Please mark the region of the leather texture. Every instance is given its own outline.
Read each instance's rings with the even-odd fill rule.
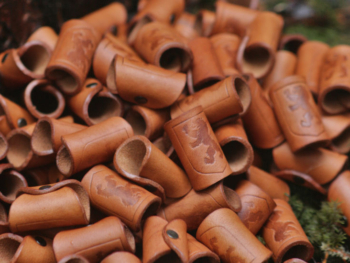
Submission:
[[[211,35],[214,24],[216,20],[216,13],[209,10],[203,9],[201,11],[200,9],[196,16],[195,27],[196,31],[198,32],[199,36],[209,37]]]
[[[128,252],[121,251],[119,252],[115,252],[105,258],[100,262],[103,263],[114,263],[118,262],[135,263],[141,263],[140,259],[134,255]]]
[[[132,128],[125,120],[120,117],[112,117],[104,121],[80,131],[62,136],[62,145],[59,150],[56,157],[56,164],[61,173],[68,177],[80,171],[98,164],[111,161],[115,152],[119,145],[128,138],[133,136]]]
[[[245,180],[241,180],[237,185],[236,192],[239,196],[241,200],[242,204],[242,208],[237,214],[245,226],[255,235],[257,234],[271,214],[276,206],[275,202],[273,200],[270,196],[257,186],[249,181]]]
[[[309,146],[316,147],[326,146],[329,142],[329,137],[323,125],[321,117],[313,98],[311,92],[307,87],[304,79],[299,76],[290,76],[278,82],[272,86],[269,95],[274,107],[275,114],[288,143],[290,146],[293,152],[300,150]]]
[[[239,118],[238,120],[230,122],[219,127],[215,129],[215,135],[223,151],[232,171],[232,175],[237,175],[246,172],[253,162],[254,156],[253,148],[249,142],[243,126],[242,122]]]
[[[259,12],[253,22],[249,26],[246,37],[249,39],[244,42],[242,40],[242,46],[238,52],[237,59],[237,66],[240,71],[244,73],[251,73],[255,78],[259,79],[264,77],[271,71],[275,61],[275,56],[284,22],[281,16],[271,12]],[[270,30],[266,30],[267,27]]]
[[[36,118],[47,116],[53,118],[58,118],[63,113],[66,103],[65,99],[60,91],[53,86],[49,81],[42,79],[38,80],[38,79],[30,82],[26,87],[23,95],[25,104],[28,111]]]
[[[273,150],[273,158],[276,165],[280,170],[295,170],[309,175],[318,183],[322,185],[327,183],[334,179],[341,171],[347,167],[348,161],[348,157],[344,155],[325,149],[321,148],[315,149],[305,149],[296,153],[292,153],[291,149],[286,142]]]
[[[322,67],[324,63],[326,55],[330,48],[327,44],[317,41],[306,41],[299,49],[297,55],[297,59],[296,74],[305,78],[307,86],[315,96],[319,94],[319,87]]]
[[[296,55],[299,51],[299,49],[304,43],[308,41],[308,40],[304,35],[300,34],[284,34],[283,36],[282,34],[279,44],[279,49],[282,50],[286,50]]]
[[[9,213],[9,220],[10,228],[13,233],[48,229],[62,227],[82,225],[87,225],[90,218],[90,207],[89,198],[81,183],[75,180],[66,180],[55,184],[42,186],[21,188],[17,195],[18,196],[11,206]]]
[[[161,199],[139,186],[132,184],[116,173],[103,165],[97,165],[88,171],[82,180],[82,184],[89,195],[92,205],[107,214],[119,217],[129,228],[135,232],[141,231],[141,225],[146,218],[151,215],[156,213],[161,203]]]
[[[44,43],[40,41],[35,40],[27,43],[17,49],[11,49],[7,50],[0,55],[0,69],[1,83],[6,89],[10,90],[14,90],[22,87],[29,82],[34,79],[39,79],[44,78],[45,70],[49,62],[52,52],[49,46]]]
[[[171,108],[171,118],[174,119],[194,108],[198,106],[202,106],[204,112],[210,123],[214,123],[234,115],[242,115],[247,111],[251,103],[251,96],[249,87],[244,78],[239,75],[233,75],[211,86],[186,97],[182,100],[176,101],[174,105]]]
[[[159,216],[170,222],[175,219],[181,219],[186,222],[188,230],[195,230],[208,215],[214,211],[221,208],[229,208],[236,212],[240,211],[242,207],[240,199],[236,192],[223,184],[223,182],[220,182],[202,191],[196,191],[192,189],[187,195],[168,204],[163,205],[158,212],[158,216]]]
[[[14,202],[16,198],[16,196],[20,188],[28,186],[27,182],[23,175],[16,171],[12,165],[8,163],[4,163],[0,164],[0,200],[4,202],[5,203],[10,204]]]
[[[135,241],[134,237],[128,228],[123,224],[119,218],[111,216],[103,219],[95,224],[72,230],[63,231],[57,234],[54,239],[53,244],[56,259],[58,261],[67,256],[75,254],[84,257],[91,263],[98,263],[105,257],[111,253],[117,251],[126,251],[134,253],[135,251]]]
[[[290,194],[290,190],[288,184],[282,180],[258,168],[254,166],[251,166],[248,171],[247,174],[247,179],[252,183],[256,185],[274,199],[280,199],[284,200],[288,202]]]
[[[55,48],[58,38],[58,36],[54,30],[50,27],[46,26],[42,26],[37,29],[31,34],[27,40],[27,42],[38,41],[45,43],[51,52],[52,53]]]
[[[57,153],[59,149],[62,145],[61,137],[65,135],[74,133],[82,130],[87,128],[86,126],[71,122],[64,118],[57,120],[52,118],[46,117],[42,117],[37,122],[32,133],[31,140],[31,146],[32,150],[35,154],[40,156],[44,156],[52,154]]]
[[[9,227],[7,211],[6,212],[5,208],[1,202],[0,204],[0,235],[5,233],[9,233],[10,232]]]
[[[272,253],[246,228],[237,215],[231,210],[224,207],[213,212],[203,220],[197,231],[196,235],[197,239],[220,257],[221,261],[225,263],[246,262],[257,263],[267,261],[270,257]]]
[[[31,148],[31,139],[36,123],[32,123],[32,124],[25,126],[22,128],[15,129],[11,131],[11,132],[7,134],[7,140],[9,145],[9,149],[7,155],[7,159],[10,164],[12,164],[15,169],[19,171],[26,169],[29,169],[44,166],[54,162],[56,157],[53,154],[44,156],[39,156],[34,153]]]
[[[91,78],[87,78],[85,81],[81,91],[77,94],[68,98],[67,103],[70,109],[78,116],[89,126],[95,125],[112,117],[117,116],[122,116],[124,112],[124,107],[122,101],[118,97],[114,95],[110,92],[96,79]]]
[[[192,39],[198,37],[199,35],[195,28],[196,16],[192,14],[187,12],[183,12],[174,24],[174,26],[175,30],[181,34],[183,36],[188,39]]]
[[[205,114],[201,106],[199,106],[166,123],[164,127],[174,147],[189,178],[193,188],[197,191],[202,190],[212,185],[230,175],[232,172],[221,148],[218,142]]]
[[[125,119],[132,127],[135,135],[143,135],[147,138],[152,141],[159,138],[163,135],[164,131],[163,127],[166,122],[170,120],[170,112],[168,108],[159,110],[154,110],[138,105],[133,105],[126,114]]]
[[[89,263],[89,261],[83,257],[76,255],[70,255],[68,256],[63,258],[57,263]]]
[[[25,109],[5,97],[1,95],[0,96],[0,102],[1,112],[2,112],[0,116],[0,132],[5,136],[12,130],[18,128],[28,125],[35,122],[35,120],[31,114]]]
[[[83,85],[91,65],[93,55],[101,38],[101,34],[85,21],[76,19],[66,21],[62,26],[56,46],[45,72],[46,78],[53,80],[62,92],[68,95],[73,95],[79,92]]]
[[[192,78],[194,90],[199,90],[212,85],[224,79],[225,75],[221,67],[220,62],[212,44],[209,38],[201,37],[197,37],[190,41],[189,42],[189,46],[192,52],[193,56],[193,61],[191,69],[192,71]]]
[[[296,67],[297,63],[297,56],[292,53],[288,51],[282,50],[280,50],[276,52],[275,58],[275,62],[271,71],[264,79],[263,82],[263,89],[265,93],[268,97],[269,91],[269,89],[277,82],[289,76],[291,76],[295,74]]]
[[[26,179],[29,187],[57,183],[55,182],[60,182],[66,179],[64,175],[60,173],[55,163],[50,165],[41,167],[27,170],[23,171],[24,176]]]
[[[290,206],[286,201],[278,199],[273,199],[277,205],[268,221],[263,228],[262,235],[266,243],[266,245],[273,253],[272,257],[275,263],[280,263],[292,258],[299,258],[305,261],[308,261],[313,257],[314,249],[312,245],[309,241]]]
[[[318,100],[318,104],[321,109],[325,112],[329,114],[339,114],[349,110],[350,106],[349,100],[350,98],[350,88],[349,84],[350,80],[350,75],[345,69],[350,67],[350,46],[344,45],[338,45],[328,50],[325,56],[325,59],[321,69],[319,89]]]
[[[116,37],[109,33],[107,33],[98,45],[94,54],[92,66],[93,68],[94,74],[99,81],[104,85],[106,85],[106,81],[108,70],[113,59],[115,55],[128,58],[128,59],[143,62],[143,61],[135,51],[119,37]]]
[[[227,77],[231,75],[240,74],[236,66],[236,59],[237,53],[241,40],[239,36],[233,34],[227,33],[220,33],[210,37],[210,40],[213,46],[213,47],[225,76]]]
[[[121,3],[114,2],[87,15],[80,19],[88,23],[92,26],[102,35],[108,32],[112,31],[118,26],[126,23],[128,14],[125,6]]]
[[[211,33],[213,35],[220,33],[225,33],[223,32],[232,33],[238,35],[242,37],[246,34],[246,30],[255,19],[258,13],[256,10],[225,2],[226,1],[216,1],[216,18]]]
[[[328,190],[328,196],[327,196],[329,201],[335,201],[339,202],[339,207],[344,215],[345,217],[345,225],[342,226],[343,229],[349,236],[350,232],[350,225],[348,224],[350,216],[349,201],[350,196],[350,192],[348,191],[350,183],[350,173],[347,169],[339,175],[330,185],[329,189]]]
[[[161,197],[164,199],[163,193],[168,198],[180,198],[187,194],[191,189],[192,187],[188,178],[182,169],[180,168],[160,150],[155,146],[144,136],[133,136],[122,143],[118,148],[113,159],[115,167],[118,173],[130,180],[145,187],[148,186],[152,186],[162,193]]]
[[[269,149],[275,147],[284,141],[284,136],[278,123],[274,112],[269,102],[266,97],[265,97],[260,85],[254,77],[251,74],[243,76],[247,79],[248,84],[250,88],[251,96],[251,104],[247,111],[242,117],[246,133],[247,133],[250,143],[256,147],[264,149]]]
[[[350,113],[345,113],[345,114],[329,116],[322,116],[322,121],[325,128],[331,140],[330,148],[331,150],[339,153],[344,154],[348,153],[350,150]]]
[[[176,72],[186,72],[192,63],[193,55],[190,48],[187,44],[187,39],[180,34],[170,25],[155,21],[156,22],[151,22],[141,27],[132,46],[133,46],[139,55],[146,61],[156,66],[161,67]]]
[[[155,109],[159,109],[168,107],[174,103],[178,99],[186,85],[186,75],[182,73],[178,73],[149,64],[138,62],[118,56],[112,61],[107,77],[107,87],[112,93],[117,94],[124,100],[150,108]]]
[[[210,250],[204,245],[196,240],[192,235],[187,234],[187,238],[189,255],[189,263],[199,262],[203,261],[206,262],[215,263],[219,263],[220,261],[219,257],[215,253]]]
[[[0,160],[2,160],[6,157],[8,150],[9,147],[8,144],[6,137],[0,132]]]

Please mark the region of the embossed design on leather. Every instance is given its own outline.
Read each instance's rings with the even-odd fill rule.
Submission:
[[[141,190],[137,188],[132,188],[132,184],[128,183],[127,183],[123,186],[119,186],[117,185],[113,175],[108,175],[104,177],[107,183],[107,184],[105,188],[103,188],[102,184],[98,184],[96,187],[97,191],[98,194],[107,198],[112,197],[110,196],[115,196],[121,199],[121,202],[126,206],[133,206],[138,203],[140,198],[141,198]]]
[[[196,140],[192,142],[190,142],[190,147],[195,148],[203,144],[203,145],[208,146],[204,160],[206,164],[211,164],[215,163],[215,155],[218,151],[219,153],[219,157],[223,159],[223,154],[218,145],[209,135],[209,128],[206,122],[201,118],[198,118],[194,120],[189,121],[191,122],[186,124],[185,124],[183,128],[183,132],[188,136]]]
[[[317,136],[324,132],[324,127],[320,118],[316,118],[314,115],[313,110],[310,106],[309,102],[313,99],[310,94],[306,92],[306,87],[299,86],[295,86],[292,84],[277,89],[274,91],[276,98],[276,102],[283,113],[285,119],[289,129],[292,133],[296,135],[300,135]]]
[[[295,223],[291,221],[283,222],[279,222],[280,217],[281,219],[282,211],[276,211],[269,217],[269,222],[266,226],[267,229],[270,229],[274,231],[274,240],[277,242],[283,242],[283,241],[291,236],[300,234],[297,227],[293,224]]]
[[[246,263],[245,259],[239,256],[238,251],[237,253],[232,255],[233,252],[234,254],[236,250],[233,246],[229,246],[226,251],[225,254],[219,254],[219,257],[225,262]],[[209,240],[212,250],[217,251],[219,251],[219,246],[217,237],[214,237]]]
[[[346,55],[334,54],[331,58],[327,57],[324,65],[325,79],[328,80],[335,76],[333,75],[338,72],[338,78],[344,78],[348,76],[348,71],[347,66],[346,64],[348,59]],[[337,69],[341,68],[340,69],[340,70]]]
[[[257,223],[258,222],[264,218],[264,215],[262,211],[256,206],[254,202],[246,202],[245,205],[248,209],[244,211],[244,212],[240,214],[242,222],[249,228],[250,223],[253,224]]]

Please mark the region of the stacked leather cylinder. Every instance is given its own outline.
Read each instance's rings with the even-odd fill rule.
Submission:
[[[0,262],[60,263],[67,262],[99,263],[126,262],[134,263],[171,262],[264,262],[272,258],[274,262],[303,262],[312,259],[314,250],[288,203],[290,190],[286,180],[320,192],[330,200],[339,200],[345,217],[350,218],[350,177],[346,155],[350,150],[350,74],[350,46],[331,47],[319,42],[309,41],[301,35],[282,35],[283,18],[275,13],[257,10],[258,1],[237,5],[218,0],[214,11],[200,10],[196,16],[185,12],[185,0],[140,0],[137,14],[127,22],[127,11],[121,3],[114,3],[81,18],[65,21],[58,35],[49,27],[38,28],[23,46],[3,52],[0,57]],[[260,152],[269,153],[272,159],[260,158]],[[265,239],[265,246],[258,240],[257,233]],[[343,229],[350,235],[350,226]]]

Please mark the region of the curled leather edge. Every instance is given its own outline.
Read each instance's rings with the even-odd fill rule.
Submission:
[[[20,236],[15,234],[10,233],[0,234],[0,242],[2,250],[1,248],[0,252],[0,258],[2,262],[14,262],[12,260],[16,253],[18,248],[23,241],[23,237]],[[6,239],[9,239],[9,242],[6,242]],[[14,248],[16,249],[9,249],[9,247]],[[6,243],[5,244],[7,243],[7,246],[2,244]],[[7,254],[7,258],[5,255],[2,254]],[[12,258],[8,258],[9,255]],[[3,249],[5,247],[8,249]],[[18,247],[17,244],[14,243],[18,243]]]
[[[7,213],[3,205],[0,202],[0,234],[6,233],[10,232],[9,226],[8,217]]]
[[[43,79],[37,79],[30,82],[25,89],[24,94],[24,100],[26,107],[28,110],[34,117],[39,118],[46,116],[53,118],[57,118],[63,113],[65,106],[65,100],[62,94],[59,90],[54,88],[52,84],[47,80]],[[41,112],[37,108],[33,103],[32,98],[32,91],[35,89],[39,89],[54,96],[57,101],[57,108],[53,111],[49,113],[45,113]]]
[[[0,160],[4,159],[6,157],[9,147],[6,137],[0,132]]]
[[[8,163],[3,163],[5,164],[0,164],[0,184],[3,175],[2,175],[5,170],[9,170],[6,176],[9,176],[17,178],[25,187],[28,185],[26,180],[23,175],[18,172],[15,170],[14,169],[13,165]],[[11,198],[5,195],[0,191],[0,200],[4,202],[9,204],[13,203],[16,198],[16,196],[22,187],[18,187],[12,183],[11,187],[12,187],[16,188],[10,191],[12,192],[15,191],[14,198]],[[10,190],[9,188],[6,190]]]
[[[79,181],[73,179],[69,179],[56,183],[42,186],[28,187],[21,187],[17,193],[17,197],[18,197],[23,194],[36,195],[41,195],[49,193],[55,191],[64,187],[68,187],[72,189],[77,195],[82,206],[82,211],[83,209],[84,213],[86,224],[88,224],[90,220],[90,203],[88,194],[81,183]]]
[[[310,176],[304,173],[299,172],[294,170],[282,170],[280,171],[276,171],[272,173],[273,175],[277,177],[294,183],[311,189],[317,191],[322,194],[325,195],[327,194],[327,190],[319,184]]]
[[[89,263],[89,261],[83,257],[78,255],[71,255],[67,256],[61,259],[58,263]]]

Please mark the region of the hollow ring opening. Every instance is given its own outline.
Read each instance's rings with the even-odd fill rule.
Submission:
[[[234,85],[236,89],[236,91],[240,99],[243,106],[243,112],[247,112],[245,111],[249,108],[251,101],[251,96],[250,89],[246,82],[245,82],[240,78],[235,78],[234,83]]]
[[[54,152],[53,146],[51,138],[51,134],[52,132],[50,123],[46,120],[42,120],[37,123],[34,131],[32,136],[31,143],[33,149],[36,153],[43,154],[50,154]]]
[[[8,139],[9,149],[8,148],[7,158],[10,163],[15,167],[19,167],[23,165],[26,161],[31,151],[31,149],[30,138],[22,134],[17,133],[12,136]]]
[[[96,124],[108,119],[114,116],[119,116],[121,112],[120,104],[117,100],[116,98],[96,95],[92,99],[89,104],[88,109],[88,114],[89,118],[92,123],[92,124]]]
[[[138,112],[133,110],[130,110],[126,116],[125,119],[132,127],[135,135],[145,135],[147,127],[145,120],[142,115]]]
[[[21,187],[25,187],[27,186],[25,182],[15,174],[13,174],[8,171],[2,173],[0,181],[0,191],[4,196],[13,201],[16,199],[16,195],[18,191]]]
[[[49,114],[55,112],[58,108],[59,104],[59,100],[54,92],[49,89],[46,89],[47,85],[41,85],[43,86],[38,86],[33,89],[30,94],[31,103],[35,108],[35,110],[42,114]],[[50,87],[53,88],[54,90],[54,87]]]
[[[48,64],[50,59],[50,55],[48,51],[44,46],[40,45],[32,45],[21,55],[20,59],[24,66],[30,71],[36,74],[44,74],[46,68]]]
[[[55,81],[56,85],[60,87],[62,91],[70,93],[74,92],[78,87],[78,82],[73,75],[63,70],[59,69],[55,69],[49,72],[47,77]]]
[[[346,108],[342,103],[342,101],[349,101],[350,99],[350,94],[349,92],[345,90],[340,88],[336,88],[327,93],[324,97],[323,101],[321,101],[322,105],[323,108],[329,113],[338,113],[342,112],[346,110]]]
[[[189,66],[190,62],[190,57],[188,53],[183,49],[179,48],[171,48],[162,53],[162,54],[159,59],[159,63],[160,67],[173,71],[178,72],[183,70]]]
[[[70,154],[67,148],[63,145],[60,149],[57,154],[57,166],[60,172],[64,174],[65,175],[69,175],[70,173],[73,169],[73,165]]]
[[[266,48],[258,46],[254,47],[246,48],[243,55],[242,68],[244,73],[251,73],[258,78],[259,78],[267,73],[271,65],[272,61],[271,56],[269,52]]]
[[[232,171],[235,172],[242,170],[247,164],[249,158],[249,152],[247,148],[246,148],[244,144],[238,141],[230,141],[222,147],[222,149],[227,160]]]
[[[9,238],[2,238],[4,239],[0,239],[0,257],[3,263],[4,262],[11,262],[11,260],[14,256],[16,252],[20,245],[20,242],[16,240]]]

